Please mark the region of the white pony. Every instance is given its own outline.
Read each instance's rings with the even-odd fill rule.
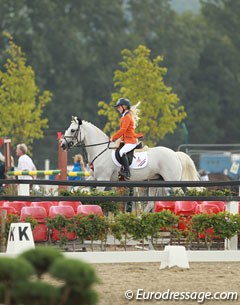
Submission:
[[[102,131],[91,123],[77,118],[78,117],[73,117],[69,127],[65,132],[60,144],[63,150],[68,150],[73,147],[81,145],[86,147],[89,162],[92,167],[92,179],[110,181],[114,181],[118,180],[118,175],[120,168],[120,164],[117,165],[112,154],[113,149],[109,149],[109,137]],[[144,168],[130,168],[131,176],[131,180],[136,181],[151,180],[156,179],[168,181],[199,181],[199,175],[192,159],[188,155],[183,152],[177,152],[165,147],[160,146],[153,148],[148,148],[146,154],[147,161]]]

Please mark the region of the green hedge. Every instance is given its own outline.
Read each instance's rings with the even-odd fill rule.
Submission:
[[[131,240],[141,241],[143,246],[146,239],[150,239],[155,248],[158,248],[158,241],[163,232],[169,232],[172,238],[183,238],[190,243],[198,240],[202,237],[208,247],[211,245],[213,240],[217,238],[220,239],[230,238],[240,233],[240,217],[238,214],[234,215],[227,212],[223,212],[216,214],[197,214],[190,218],[180,217],[168,210],[164,210],[158,213],[143,213],[138,214],[132,213],[118,213],[110,217],[91,214],[83,217],[80,213],[71,219],[68,219],[61,215],[51,218],[46,218],[46,224],[50,232],[55,229],[60,231],[60,247],[67,243],[66,231],[75,233],[78,239],[82,244],[86,240],[90,240],[92,251],[94,241],[100,241],[103,249],[106,244],[107,237],[110,233],[114,239],[114,246],[116,249],[117,239],[126,250]],[[7,230],[12,222],[16,222],[16,218],[8,217],[7,224]],[[180,224],[186,221],[185,230],[182,230]],[[34,221],[31,222],[32,226],[35,225]],[[9,232],[6,230],[5,238]]]

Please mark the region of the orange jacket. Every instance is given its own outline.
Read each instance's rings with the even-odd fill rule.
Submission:
[[[126,144],[127,143],[135,144],[137,142],[137,138],[144,136],[142,134],[142,133],[137,134],[135,133],[134,124],[133,118],[129,112],[127,112],[121,117],[120,122],[120,128],[112,137],[113,142],[121,137],[122,137],[122,141]]]

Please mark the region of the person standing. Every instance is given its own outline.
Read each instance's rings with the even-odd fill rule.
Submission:
[[[72,171],[74,172],[78,172],[85,171],[85,168],[82,155],[81,154],[77,154],[73,157],[74,161],[74,165]],[[70,181],[77,180],[82,180],[80,176],[72,176],[68,177],[68,180],[72,180]]]
[[[115,106],[118,112],[122,115],[120,121],[120,128],[110,139],[110,141],[115,141],[120,138],[124,145],[122,147],[119,152],[119,153],[123,167],[124,168],[120,170],[119,174],[126,179],[130,179],[129,160],[128,162],[127,152],[131,151],[137,146],[138,142],[138,138],[143,137],[142,133],[135,134],[135,129],[137,125],[137,121],[139,120],[138,114],[139,110],[137,108],[140,102],[132,108],[129,100],[125,98],[120,98],[117,102]]]
[[[27,146],[23,143],[22,144],[18,144],[16,148],[16,154],[18,158],[18,162],[17,169],[20,171],[36,171],[36,167],[29,155],[27,154],[28,150]],[[18,179],[26,180],[29,179],[33,179],[33,177],[28,175],[23,175],[25,176],[19,176]]]

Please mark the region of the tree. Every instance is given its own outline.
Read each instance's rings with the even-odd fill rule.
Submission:
[[[192,71],[192,81],[191,88],[188,88],[188,95],[186,108],[190,119],[187,123],[191,132],[191,138],[194,139],[194,143],[234,143],[239,141],[240,132],[238,127],[239,115],[239,87],[240,83],[239,74],[239,70],[240,36],[238,31],[234,31],[240,26],[239,16],[240,10],[240,5],[239,1],[231,0],[205,0],[200,2],[202,3],[202,19],[205,24],[205,31],[203,47],[199,55],[199,60],[198,67]]]
[[[43,131],[42,129],[47,127],[47,119],[41,118],[43,109],[48,102],[50,102],[52,94],[48,91],[45,91],[39,96],[39,90],[35,82],[35,74],[31,66],[26,66],[26,58],[20,47],[15,44],[11,35],[5,32],[5,36],[8,38],[9,46],[4,53],[7,57],[5,65],[4,64],[5,71],[0,71],[0,116],[2,119],[0,122],[0,136],[7,136],[11,138],[13,143],[23,142],[31,146],[34,139],[38,139],[43,137]]]
[[[73,1],[64,0],[60,1],[50,0],[33,1],[29,0],[10,1],[6,0],[0,0],[0,40],[2,31],[7,31],[11,33],[17,43],[27,55],[28,62],[37,73],[36,80],[39,87],[42,91],[46,88],[55,94],[44,110],[43,115],[48,118],[49,129],[44,134],[44,138],[38,141],[34,141],[33,150],[34,160],[38,168],[43,168],[45,159],[50,159],[51,168],[56,168],[57,164],[56,154],[58,147],[56,136],[58,131],[64,131],[69,118],[73,115],[80,116],[84,119],[92,120],[94,116],[95,123],[103,125],[97,113],[97,102],[102,99],[109,99],[112,89],[112,81],[113,71],[117,68],[117,64],[120,60],[120,51],[125,47],[129,48],[132,44],[132,40],[126,34],[127,30],[122,8],[126,1],[122,0],[113,1],[109,0]],[[76,152],[72,151],[68,153],[69,159]]]
[[[173,90],[164,84],[163,76],[166,74],[167,70],[159,65],[163,58],[159,56],[152,60],[150,58],[150,50],[141,45],[132,52],[126,49],[122,51],[123,60],[120,64],[123,70],[116,70],[114,76],[115,86],[119,90],[112,94],[112,99],[109,105],[103,101],[99,101],[99,114],[102,115],[107,116],[108,122],[105,126],[105,131],[108,132],[114,130],[118,125],[117,114],[114,108],[112,107],[119,98],[124,96],[130,99],[133,104],[141,100],[141,115],[140,128],[146,138],[146,142],[150,145],[154,145],[168,133],[172,133],[175,129],[178,123],[182,121],[186,116],[183,106],[178,105],[179,100],[177,95],[171,91]]]

